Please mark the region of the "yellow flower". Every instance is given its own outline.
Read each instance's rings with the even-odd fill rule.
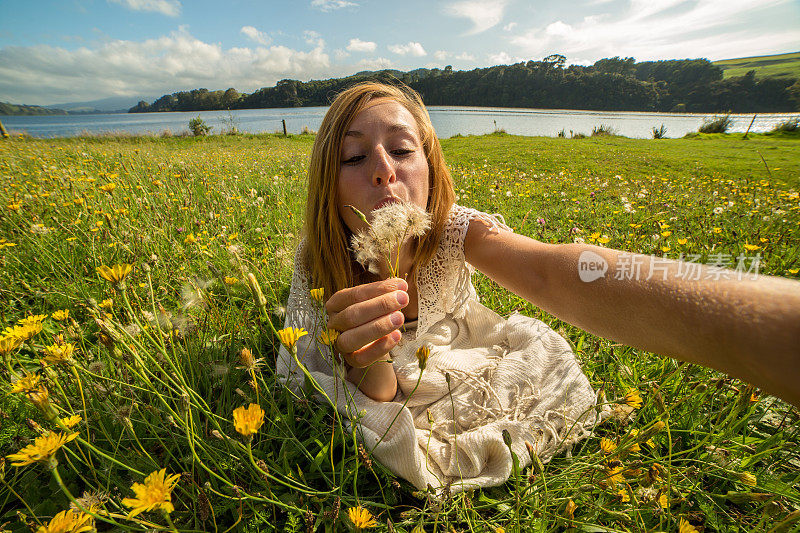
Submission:
[[[570,519],[570,520],[574,520],[574,513],[577,508],[577,506],[571,498],[568,501],[565,509],[566,517]]]
[[[682,517],[679,522],[679,533],[698,533],[698,530],[689,522]]]
[[[314,300],[321,303],[323,301],[324,293],[324,288],[315,288],[317,289],[312,289],[310,290],[310,294],[313,300]]]
[[[44,387],[40,387],[28,393],[28,398],[35,406],[48,415],[49,419],[51,415],[53,416],[48,390]]]
[[[70,428],[74,427],[82,421],[82,417],[79,415],[72,415],[72,416],[58,419],[65,427]]]
[[[0,355],[5,355],[12,352],[20,346],[24,341],[18,337],[11,335],[7,335],[0,338]]]
[[[69,316],[69,310],[65,309],[64,310],[60,310],[56,311],[51,315],[53,319],[57,321],[61,321],[66,320]]]
[[[13,337],[19,339],[20,343],[28,340],[38,334],[42,329],[42,322],[32,322],[24,325],[18,325],[5,329],[2,334],[8,337]]]
[[[7,204],[7,208],[12,211],[16,212],[20,212],[19,211],[21,207],[21,203],[17,202],[18,203],[11,202]]]
[[[107,193],[112,193],[115,188],[116,188],[116,184],[110,182],[99,186],[100,191],[101,190]]]
[[[600,442],[600,449],[606,454],[610,454],[615,451],[617,447],[615,443],[611,440],[607,438],[603,437]]]
[[[669,506],[668,499],[666,494],[662,493],[659,497],[658,502],[661,508],[668,508]]]
[[[605,234],[603,235],[597,239],[597,243],[598,242],[602,244],[608,243],[611,239],[606,235]]]
[[[308,334],[308,332],[303,328],[288,327],[278,331],[278,336],[282,344],[283,344],[290,350],[292,350],[300,338]]]
[[[159,187],[163,186],[163,182],[161,180],[155,179],[157,180],[152,180],[152,184],[157,187]]]
[[[115,284],[120,284],[132,270],[132,265],[128,264],[118,264],[111,267],[104,265],[97,268],[97,273],[104,279]]]
[[[68,435],[51,432],[35,439],[34,443],[27,446],[22,449],[17,453],[8,455],[7,458],[12,461],[12,466],[25,466],[40,461],[48,461],[65,444],[77,438],[78,433],[73,433]]]
[[[190,233],[185,237],[184,242],[184,244],[189,244],[189,245],[193,244],[197,242],[197,240],[193,234],[194,233]]]
[[[322,344],[327,346],[332,347],[339,335],[339,332],[333,329],[326,329],[326,331],[321,332],[318,337],[318,341]]]
[[[425,370],[430,353],[430,349],[427,345],[423,345],[416,351],[415,355],[418,361],[419,367],[421,371]]]
[[[21,326],[27,326],[41,324],[42,321],[47,318],[47,315],[32,315],[22,319],[18,320],[18,324]]]
[[[753,251],[761,249],[761,247],[757,245],[753,245],[746,243],[745,245],[744,243],[744,248],[748,251]]]
[[[624,477],[622,473],[622,466],[614,466],[616,467],[607,468],[606,471],[607,476],[605,480],[607,483],[613,487],[617,485],[615,484],[624,482]]]
[[[637,441],[636,440],[626,445],[626,449],[630,452],[637,452],[642,451]],[[631,429],[630,434],[635,439],[639,436],[639,429]]]
[[[740,482],[751,487],[755,487],[757,483],[757,479],[755,475],[750,472],[746,471],[738,474],[737,476]]]
[[[61,512],[55,515],[46,526],[40,526],[35,533],[80,533],[94,530],[93,517],[89,514],[69,509]]]
[[[617,490],[617,495],[622,503],[629,502],[630,498],[628,492],[623,488]]]
[[[685,245],[688,241],[688,239],[686,238],[678,238],[677,241],[677,243],[681,245]]]
[[[13,383],[10,392],[15,393],[28,393],[36,389],[41,379],[41,376],[37,374],[26,374]]]
[[[360,506],[349,508],[347,512],[349,517],[357,531],[367,528],[375,527],[378,525],[370,511]]]
[[[60,345],[56,344],[46,347],[45,350],[47,355],[44,357],[44,361],[50,364],[69,364],[72,360],[72,355],[74,351],[74,345],[70,343]]]
[[[239,278],[226,276],[224,279],[225,284],[230,285],[234,285],[240,281],[237,279]]]
[[[638,390],[634,389],[629,389],[624,398],[622,402],[630,407],[637,409],[642,407],[642,399]]]
[[[257,432],[264,422],[264,412],[259,405],[251,403],[247,408],[241,406],[233,411],[234,425],[237,432],[247,437],[251,436]]]
[[[122,504],[132,509],[126,518],[131,518],[142,512],[156,510],[160,510],[166,513],[170,513],[175,509],[171,503],[171,492],[180,476],[179,473],[166,477],[166,468],[152,473],[146,477],[143,484],[135,483],[131,487],[137,497],[133,498],[126,498],[122,500]]]
[[[109,310],[113,307],[113,299],[104,299],[101,303],[100,301],[99,307]]]

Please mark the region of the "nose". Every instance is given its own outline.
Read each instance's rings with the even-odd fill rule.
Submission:
[[[381,185],[396,182],[396,177],[393,160],[383,147],[379,146],[374,150],[374,159],[375,159],[372,170],[372,181],[373,185]]]

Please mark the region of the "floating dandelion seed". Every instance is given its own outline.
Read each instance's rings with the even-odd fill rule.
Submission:
[[[66,434],[61,434],[52,432],[36,438],[34,443],[22,448],[18,453],[8,455],[7,458],[12,461],[12,465],[17,467],[24,466],[40,461],[47,461],[54,460],[55,453],[65,444],[77,438],[78,433]]]
[[[134,483],[131,488],[137,496],[134,498],[126,498],[122,500],[122,504],[132,509],[127,516],[129,519],[143,512],[155,510],[160,510],[166,513],[170,513],[175,509],[171,502],[171,492],[181,475],[177,474],[166,477],[166,468],[152,473],[146,477],[143,484],[139,483]]]
[[[363,529],[375,527],[378,525],[370,511],[360,506],[348,508],[347,513],[357,532]]]
[[[256,433],[264,422],[264,418],[265,414],[259,405],[251,403],[248,407],[241,406],[233,411],[234,426],[237,432],[246,437],[250,437]]]

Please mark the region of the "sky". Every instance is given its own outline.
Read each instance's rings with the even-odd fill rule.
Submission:
[[[251,0],[62,0],[56,1],[0,0],[0,101],[39,105],[85,101],[114,96],[155,96],[202,87],[212,90],[232,88],[248,93],[286,78],[305,80],[344,76],[364,70],[446,67],[462,70],[540,59],[555,52],[566,56],[568,64],[588,65],[604,57],[634,57],[637,61],[704,57],[713,60],[800,51],[800,0],[454,0]]]

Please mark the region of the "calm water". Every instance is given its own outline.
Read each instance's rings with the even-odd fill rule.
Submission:
[[[650,138],[654,127],[666,126],[668,137],[681,137],[687,133],[696,131],[711,114],[689,114],[502,108],[431,106],[429,110],[433,124],[440,138],[446,138],[459,134],[465,135],[490,133],[497,128],[512,134],[534,136],[556,136],[560,131],[590,134],[593,128],[602,125],[610,126],[620,135],[637,138]],[[212,133],[224,132],[235,126],[239,131],[253,133],[282,131],[281,119],[286,120],[288,133],[298,133],[306,127],[312,130],[318,129],[327,107],[310,107],[224,111],[50,116],[2,116],[2,122],[11,133],[25,132],[35,137],[57,137],[114,132],[132,134],[160,134],[166,131],[176,134],[188,131],[188,120],[199,116],[213,127]],[[757,132],[769,131],[777,124],[799,115],[796,114],[758,114],[750,131]],[[730,132],[745,132],[754,114],[731,116],[733,123]]]

